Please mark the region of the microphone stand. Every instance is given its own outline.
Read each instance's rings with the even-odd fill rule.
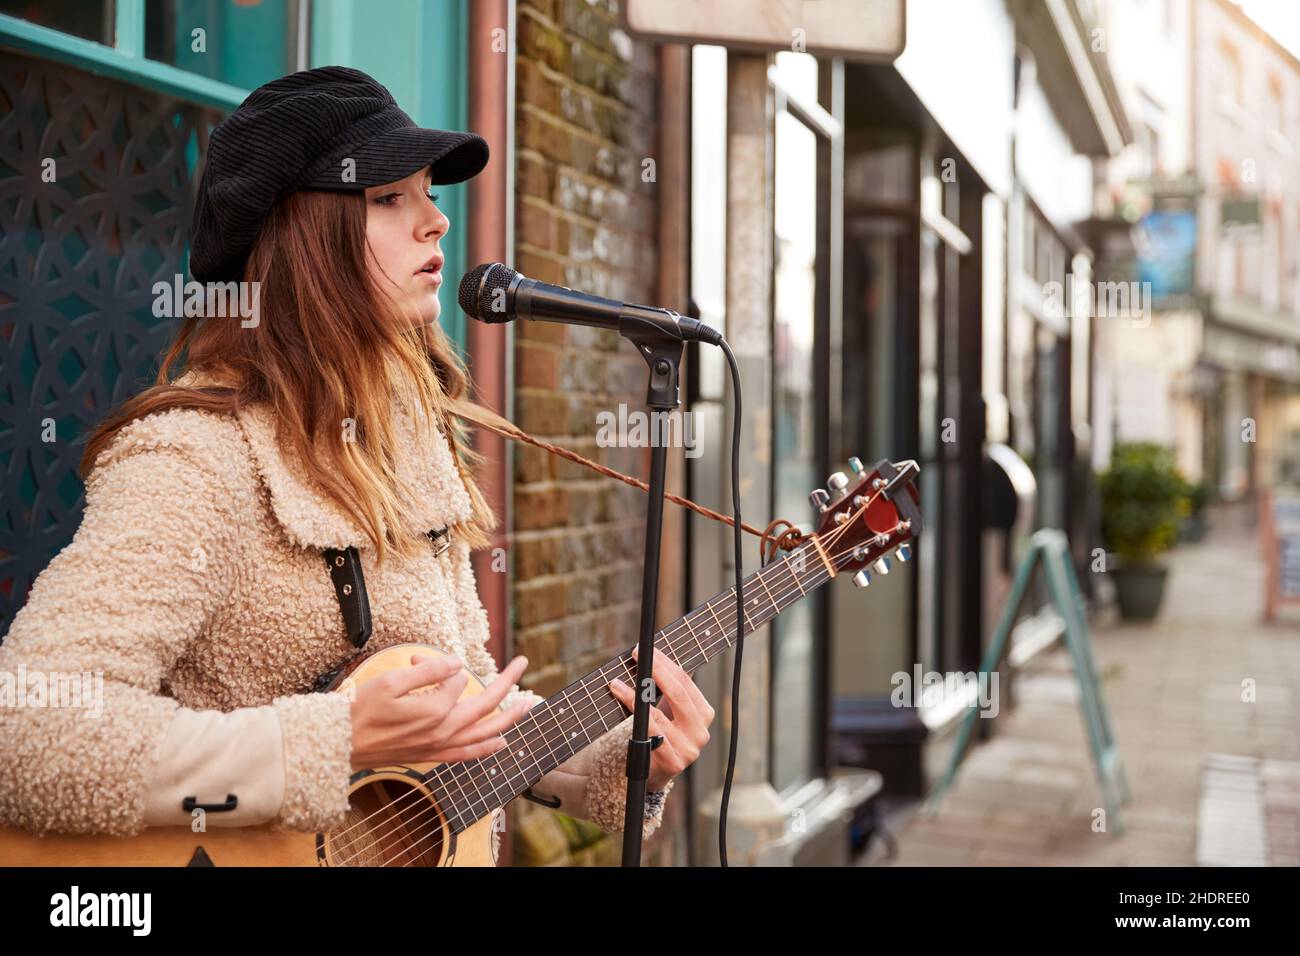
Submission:
[[[650,368],[646,402],[651,414],[651,466],[646,510],[645,553],[632,735],[628,745],[627,772],[628,778],[622,864],[625,868],[640,866],[645,800],[652,751],[663,743],[663,736],[648,737],[651,702],[643,689],[653,687],[652,676],[667,453],[666,443],[655,440],[656,413],[667,413],[679,406],[679,371],[685,342],[676,321],[681,317],[669,310],[627,306],[620,314],[619,333],[634,343]],[[665,313],[672,318],[665,323]]]

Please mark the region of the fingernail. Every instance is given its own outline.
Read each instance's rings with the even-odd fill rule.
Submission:
[[[616,678],[611,681],[611,685],[618,690],[626,690],[627,686],[624,682]]]

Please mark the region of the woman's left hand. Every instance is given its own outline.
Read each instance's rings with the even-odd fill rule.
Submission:
[[[647,783],[647,791],[663,790],[667,783],[695,761],[710,738],[707,728],[714,718],[715,712],[689,674],[666,654],[657,649],[653,659],[652,678],[662,692],[660,700],[649,709],[650,735],[663,735],[665,741],[652,752],[650,773]],[[616,679],[610,682],[611,693],[631,712],[634,706],[633,690],[627,684]],[[636,661],[639,647],[633,647],[632,656]]]

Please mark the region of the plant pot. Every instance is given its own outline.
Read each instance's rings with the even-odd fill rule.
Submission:
[[[1185,543],[1196,543],[1203,539],[1208,529],[1208,521],[1204,513],[1195,513],[1183,519],[1180,527],[1179,540]]]
[[[1122,619],[1130,621],[1152,621],[1157,615],[1163,600],[1168,567],[1157,564],[1145,564],[1118,567],[1112,572],[1116,587],[1117,599]]]

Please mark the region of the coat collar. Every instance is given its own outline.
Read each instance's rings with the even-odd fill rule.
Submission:
[[[363,551],[374,547],[359,525],[326,495],[309,475],[291,448],[278,442],[274,415],[263,402],[241,408],[235,413],[250,446],[255,467],[268,491],[273,513],[293,544],[307,548],[345,548],[352,545]],[[409,533],[422,534],[470,519],[473,508],[440,426],[436,423],[427,436],[421,436],[413,416],[394,405],[395,426],[399,439],[398,474],[415,496],[414,525],[406,529]],[[208,384],[212,381],[190,370],[175,383],[179,385]]]

